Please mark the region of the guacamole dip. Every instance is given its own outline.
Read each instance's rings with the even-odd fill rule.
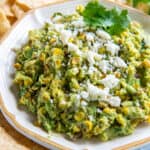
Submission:
[[[66,14],[56,13],[51,17],[50,23],[46,23],[41,29],[31,30],[28,37],[28,42],[18,50],[16,52],[16,60],[14,66],[16,69],[14,81],[18,86],[20,99],[19,104],[24,105],[27,110],[36,115],[36,124],[44,129],[48,132],[52,131],[62,133],[71,139],[85,138],[86,139],[95,137],[101,140],[108,140],[120,136],[130,135],[140,123],[146,122],[150,122],[150,49],[149,44],[145,39],[145,34],[140,24],[136,22],[130,21],[128,25],[124,22],[124,26],[110,26],[109,22],[102,19],[96,20],[91,21],[85,18],[87,11],[84,6],[78,5],[75,13],[67,15]],[[119,20],[117,24],[125,20],[119,18],[117,11],[111,10],[114,14],[110,21],[112,22]],[[119,14],[127,19],[125,11]],[[119,29],[110,30],[111,27]],[[93,11],[93,16],[97,13]],[[101,15],[95,17],[101,17]]]

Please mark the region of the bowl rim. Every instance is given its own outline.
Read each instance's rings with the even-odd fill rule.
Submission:
[[[4,102],[1,95],[0,96],[0,108],[6,119],[8,123],[9,123],[14,127],[22,134],[21,131],[23,131],[25,136],[27,137],[28,134],[28,138],[31,137],[30,139],[38,143],[37,141],[39,141],[52,146],[58,149],[63,150],[71,150],[70,148],[62,145],[49,139],[42,136],[24,127],[19,123],[17,121],[15,117],[15,115],[8,111],[6,107],[5,106]],[[55,5],[67,2],[72,2],[76,0],[56,0],[56,1],[46,4],[42,6],[40,6],[31,10],[26,13],[12,25],[11,29],[0,39],[0,45],[6,40],[9,35],[13,30],[19,23],[23,18],[37,10],[37,9],[42,8],[49,6]],[[134,147],[134,146],[138,146],[147,142],[150,142],[150,137],[148,137],[137,141],[131,142],[128,143],[122,146],[120,146],[112,149],[115,150],[122,150]],[[122,4],[118,2],[114,2],[110,0],[105,0],[108,2],[112,4],[116,4],[121,7],[129,10],[132,11],[136,12],[144,16],[144,17],[148,17],[150,20],[150,16],[144,13],[143,12],[131,7],[124,4]],[[5,117],[7,116],[11,121],[10,121]],[[11,123],[12,121],[12,125]]]

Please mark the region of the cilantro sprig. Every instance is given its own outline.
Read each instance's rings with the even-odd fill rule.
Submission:
[[[129,26],[130,20],[129,15],[128,17],[128,12],[127,10],[123,10],[121,11],[115,8],[114,8],[110,10],[107,9],[103,6],[97,1],[90,1],[86,6],[82,14],[87,25],[88,25],[95,28],[102,28],[106,31],[112,35],[116,35],[119,34]]]

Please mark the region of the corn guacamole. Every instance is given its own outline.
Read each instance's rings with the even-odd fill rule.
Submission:
[[[14,81],[18,86],[19,90],[19,104],[25,106],[25,108],[36,116],[36,124],[44,129],[48,132],[52,131],[62,133],[70,139],[75,139],[82,138],[87,139],[95,137],[103,141],[109,140],[119,136],[123,136],[131,134],[138,125],[144,122],[150,122],[150,47],[148,42],[146,41],[144,31],[139,23],[131,21],[128,27],[118,35],[111,35],[102,28],[94,28],[87,26],[83,18],[82,13],[84,9],[83,5],[78,5],[75,13],[67,15],[60,13],[55,13],[51,18],[50,23],[46,23],[41,29],[30,30],[28,38],[28,42],[16,51],[16,60],[14,66],[16,69]]]

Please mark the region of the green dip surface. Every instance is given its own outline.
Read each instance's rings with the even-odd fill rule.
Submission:
[[[44,129],[48,132],[52,131],[62,133],[71,139],[83,138],[87,139],[95,137],[105,141],[120,136],[130,135],[140,123],[146,122],[150,122],[150,48],[145,39],[144,31],[139,23],[131,21],[129,26],[122,32],[118,35],[111,35],[101,28],[93,28],[88,26],[84,21],[82,14],[84,7],[79,5],[75,13],[68,15],[56,13],[52,16],[50,23],[46,23],[43,28],[29,31],[28,42],[16,52],[16,60],[14,66],[16,69],[14,81],[18,86],[20,99],[19,100],[19,104],[24,105],[28,111],[32,112],[36,117],[36,124]]]

